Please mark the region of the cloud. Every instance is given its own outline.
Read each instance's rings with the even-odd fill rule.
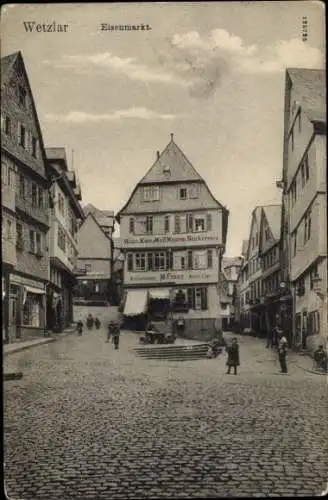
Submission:
[[[95,69],[109,71],[115,74],[122,74],[133,80],[137,80],[145,82],[159,82],[177,84],[186,86],[187,82],[176,75],[166,71],[162,67],[154,68],[138,63],[136,58],[132,57],[127,58],[123,58],[113,55],[109,52],[87,55],[65,55],[58,61],[54,65],[61,68],[71,68],[82,72],[89,71],[91,66]],[[48,60],[44,60],[44,64],[53,64]]]
[[[163,114],[144,108],[131,108],[126,110],[120,110],[110,113],[98,114],[94,114],[78,111],[71,111],[65,115],[49,114],[45,114],[45,120],[51,122],[66,122],[79,124],[99,122],[105,122],[118,121],[122,119],[133,119],[152,120],[156,119],[167,120],[175,120],[179,115]]]
[[[53,64],[60,68],[69,68],[77,72],[88,74],[92,71],[108,72],[114,75],[124,75],[131,80],[147,83],[158,83],[174,85],[188,88],[191,95],[197,98],[207,98],[214,94],[225,78],[229,76],[275,74],[282,72],[287,67],[323,68],[324,62],[324,56],[320,50],[305,43],[299,39],[281,40],[266,46],[248,45],[238,36],[229,33],[223,29],[214,29],[206,35],[201,35],[196,31],[192,31],[182,34],[175,34],[169,39],[164,40],[159,47],[154,48],[155,61],[151,66],[141,63],[134,57],[118,57],[110,52],[106,52],[86,55],[66,55],[54,63],[44,60],[44,64]]]
[[[155,52],[159,63],[178,78],[184,79],[188,85],[192,96],[206,98],[212,95],[220,85],[223,79],[230,75],[253,74],[257,75],[282,72],[287,67],[323,68],[324,58],[320,50],[305,43],[298,39],[284,40],[266,46],[246,45],[240,37],[233,35],[222,29],[214,29],[206,36],[201,36],[198,32],[194,31],[183,34],[175,34],[171,39],[166,41],[166,46]]]

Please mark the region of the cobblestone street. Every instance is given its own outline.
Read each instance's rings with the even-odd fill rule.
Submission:
[[[9,496],[13,500],[59,499],[180,498],[196,498],[254,496],[295,496],[318,495],[325,489],[328,468],[327,393],[326,377],[308,373],[290,363],[288,376],[280,375],[273,357],[260,340],[240,337],[241,366],[238,375],[226,375],[225,354],[214,360],[175,362],[150,360],[136,357],[132,350],[138,339],[132,332],[122,332],[120,351],[114,351],[112,345],[105,343],[105,331],[85,332],[82,337],[71,335],[52,343],[8,356],[4,361],[5,371],[22,370],[23,380],[6,382],[4,395],[6,484]]]

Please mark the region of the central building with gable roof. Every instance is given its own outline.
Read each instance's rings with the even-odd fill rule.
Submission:
[[[198,173],[175,142],[171,133],[171,140],[162,153],[157,152],[157,157],[155,162],[134,189],[128,201],[116,216],[120,226],[121,247],[124,253],[124,287],[125,293],[123,313],[125,317],[136,317],[161,321],[167,328],[190,337],[208,338],[214,334],[218,326],[220,312],[219,283],[222,256],[225,251],[229,211],[215,199],[203,178]],[[164,312],[170,310],[169,318]]]

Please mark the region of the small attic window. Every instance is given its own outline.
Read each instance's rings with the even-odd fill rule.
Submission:
[[[163,169],[163,173],[165,177],[170,177],[171,173],[171,170],[169,166],[164,166]]]

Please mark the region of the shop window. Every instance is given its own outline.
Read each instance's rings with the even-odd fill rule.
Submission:
[[[40,317],[41,307],[41,297],[38,295],[27,293],[27,297],[23,306],[23,326],[40,327],[41,325]]]

